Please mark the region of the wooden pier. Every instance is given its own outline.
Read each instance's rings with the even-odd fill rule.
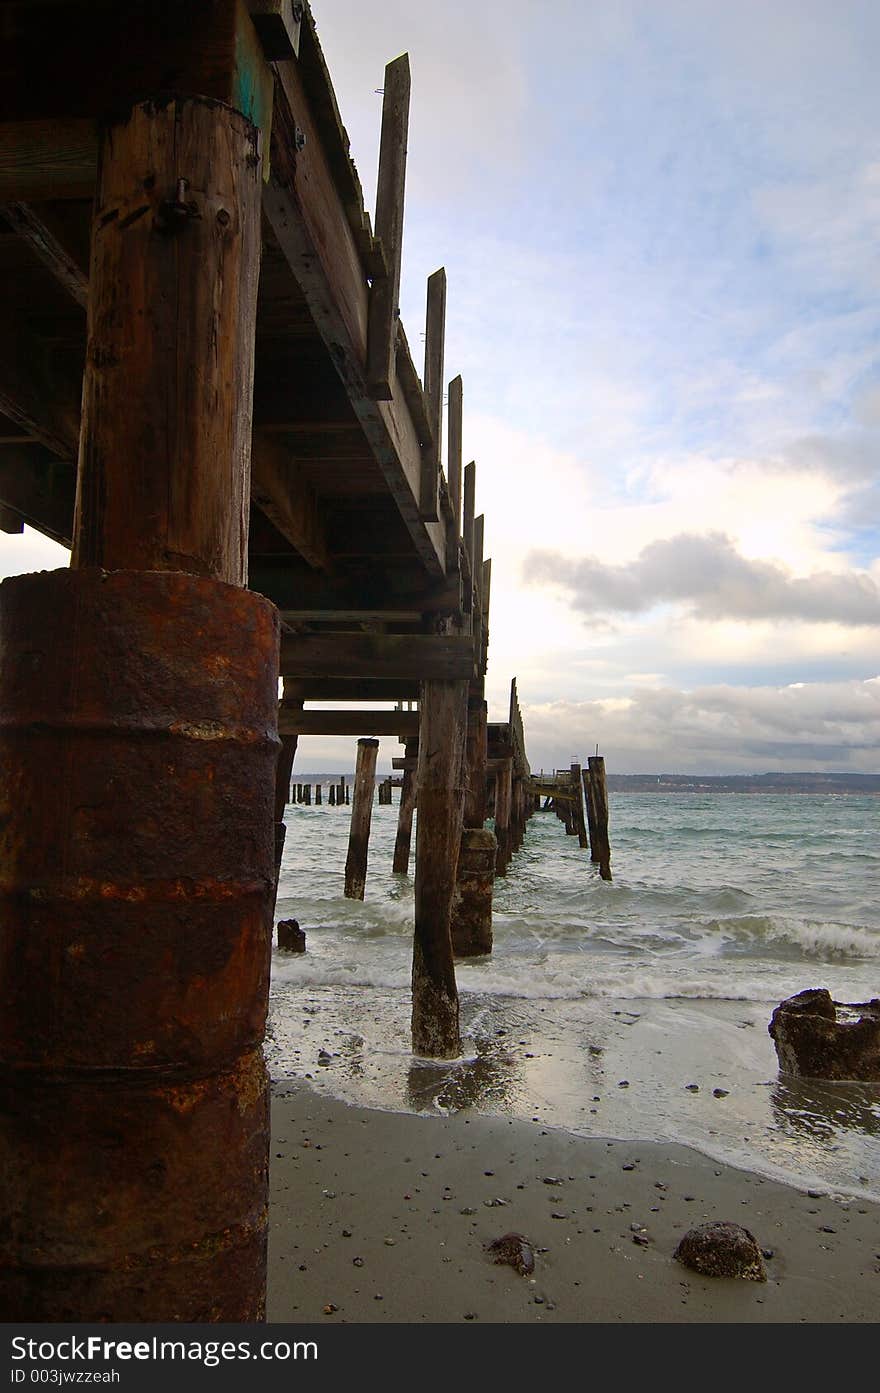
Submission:
[[[410,77],[405,55],[386,68],[375,223],[367,211],[309,6],[274,0],[14,0],[3,6],[0,105],[0,526],[13,533],[26,523],[71,548],[71,569],[13,578],[0,585],[0,734],[5,774],[0,797],[0,1172],[0,1307],[9,1321],[259,1321],[264,1315],[269,1094],[262,1056],[273,910],[297,740],[311,733],[401,737],[417,809],[412,1039],[417,1052],[454,1057],[460,1048],[451,929],[463,832],[480,832],[494,808],[497,870],[504,874],[535,804],[514,685],[508,721],[486,726],[485,689],[491,571],[475,506],[476,467],[462,471],[462,379],[449,381],[446,446],[443,439],[445,272],[434,272],[426,289],[425,359],[416,365],[398,314]],[[417,711],[315,710],[311,702],[419,702]],[[351,862],[352,893],[363,892],[367,842],[362,831]],[[409,827],[401,814],[398,865],[409,864]],[[327,790],[337,808],[350,798],[344,779]],[[356,778],[352,817],[364,812]]]

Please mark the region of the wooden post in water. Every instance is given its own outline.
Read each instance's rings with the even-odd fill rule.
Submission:
[[[393,861],[393,873],[408,875],[413,815],[416,803],[416,772],[407,768],[403,774],[397,829]],[[405,759],[410,760],[418,757],[418,739],[408,739],[405,744]]]
[[[496,773],[494,825],[497,843],[496,874],[502,876],[506,874],[510,858],[510,829],[512,774],[512,760],[507,759]]]
[[[573,797],[574,819],[580,847],[585,850],[589,845],[584,812],[584,800],[581,764],[572,761],[571,768],[571,789]]]
[[[348,853],[345,870],[345,898],[364,900],[367,867],[368,849],[375,781],[375,770],[379,744],[379,740],[374,738],[360,738],[358,742]]]
[[[588,766],[582,773],[591,857],[591,862],[599,863],[599,844],[595,796],[592,777]]]
[[[315,802],[316,806],[320,806],[322,803],[322,786],[320,782],[317,782],[315,786]]]
[[[336,806],[336,801],[337,785],[331,782],[329,786],[328,801],[330,806]]]
[[[612,880],[611,867],[611,855],[609,835],[609,810],[604,757],[592,756],[587,759],[590,775],[590,785],[593,792],[596,822],[597,855],[594,859],[598,860],[601,878],[608,881]]]
[[[281,740],[276,776],[274,813],[275,831],[275,883],[273,897],[273,918],[281,865],[286,836],[285,809],[290,800],[292,771],[298,744],[298,734],[289,727],[295,726],[297,716],[303,711],[303,701],[295,695],[295,685],[286,678],[283,684],[283,694],[279,706],[279,732]]]
[[[418,774],[418,810],[415,885],[415,927],[412,981],[412,1038],[416,1055],[451,1058],[460,1054],[459,1008],[452,949],[450,919],[463,822],[464,788],[464,754],[467,718],[467,681],[424,681],[421,687]]]
[[[306,783],[303,787],[304,795],[304,803],[308,806],[310,806],[312,801],[312,795],[311,784]]]

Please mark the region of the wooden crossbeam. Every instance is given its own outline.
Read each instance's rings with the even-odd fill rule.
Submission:
[[[443,680],[470,680],[474,670],[473,644],[468,636],[451,635],[299,634],[282,636],[281,645],[281,674],[292,677],[336,677],[402,679],[412,681]]]
[[[403,740],[417,736],[419,731],[419,712],[353,710],[305,710],[288,714],[282,709],[279,714],[279,731],[281,735],[296,734],[300,735],[396,737]]]
[[[50,224],[46,212],[23,202],[17,202],[6,205],[1,211],[5,219],[19,237],[27,243],[50,271],[55,279],[82,308],[86,308],[88,299],[88,276],[64,245],[56,230]]]
[[[95,187],[98,143],[97,122],[92,119],[0,121],[0,203],[91,197]]]

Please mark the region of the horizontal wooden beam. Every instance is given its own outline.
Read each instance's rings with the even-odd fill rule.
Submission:
[[[18,323],[7,321],[5,316],[0,321],[0,411],[60,458],[75,460],[78,452],[81,382],[59,367],[47,348]]]
[[[284,690],[291,698],[306,701],[369,703],[383,701],[417,701],[420,694],[419,682],[399,679],[349,679],[334,677],[298,677],[286,677]]]
[[[303,6],[294,0],[247,0],[247,6],[267,59],[277,60],[297,57],[299,53]]]
[[[13,535],[22,533],[24,529],[24,522],[20,514],[4,504],[0,503],[0,530],[4,533]]]
[[[421,621],[421,612],[416,610],[366,609],[335,610],[331,609],[282,609],[281,614],[282,622],[291,624],[320,622],[345,624],[350,627],[370,623],[417,623]]]
[[[65,546],[71,545],[76,479],[75,462],[58,460],[40,444],[24,444],[17,446],[6,446],[0,449],[0,501],[27,524]]]
[[[341,634],[283,635],[281,643],[281,672],[283,676],[339,677],[426,680],[469,680],[474,670],[473,645],[469,636]]]
[[[87,198],[93,194],[96,180],[98,143],[97,122],[92,119],[0,121],[0,203]]]
[[[402,740],[419,735],[419,712],[352,710],[308,710],[286,713],[282,709],[279,715],[279,735],[319,735],[323,736],[398,737]]]

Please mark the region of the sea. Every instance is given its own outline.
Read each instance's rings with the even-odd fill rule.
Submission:
[[[612,883],[601,881],[588,855],[550,811],[533,815],[506,877],[495,880],[493,954],[457,963],[463,1040],[462,1058],[442,1063],[413,1057],[409,1037],[413,880],[391,872],[398,806],[374,806],[365,901],[347,901],[342,893],[350,810],[327,806],[290,804],[276,917],[297,919],[308,935],[306,954],[273,953],[267,1058],[274,1079],[303,1079],[317,1092],[369,1107],[424,1113],[480,1112],[529,1119],[580,1135],[679,1142],[759,1174],[835,1193],[880,1198],[880,1084],[811,1082],[780,1075],[767,1025],[778,1001],[807,987],[827,987],[838,1002],[861,1002],[880,996],[880,798],[855,795],[692,793],[617,793],[611,798]]]

